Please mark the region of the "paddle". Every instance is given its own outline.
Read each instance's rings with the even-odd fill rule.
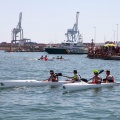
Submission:
[[[56,76],[62,76],[62,73],[55,73]]]
[[[70,79],[74,78],[73,77],[65,76],[62,75],[62,73],[54,73],[58,76],[61,76],[66,77]],[[87,82],[93,79],[93,77],[88,80],[84,78],[81,78],[82,81]],[[105,71],[103,70],[99,70],[101,71],[97,74],[100,74]]]
[[[55,72],[56,76],[61,76],[69,78],[73,79],[72,78],[74,77],[64,76],[61,74],[63,73],[56,73]]]
[[[88,80],[84,78],[81,78],[82,81],[87,82],[93,79],[93,77]],[[97,74],[100,74],[105,71],[103,70],[99,70],[101,71]]]

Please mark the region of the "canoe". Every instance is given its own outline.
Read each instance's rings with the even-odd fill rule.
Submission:
[[[104,87],[115,86],[120,85],[120,82],[112,83],[108,83],[94,84],[89,84],[84,82],[80,82],[78,83],[73,83],[63,84],[62,86],[65,92],[66,91],[70,91],[81,90],[93,88],[99,88]]]
[[[25,87],[23,86],[30,87],[37,87],[50,85],[51,86],[56,86],[64,84],[69,83],[69,81],[65,81],[53,82],[42,81],[32,80],[3,80],[5,81],[0,81],[0,88],[4,88],[15,87]]]

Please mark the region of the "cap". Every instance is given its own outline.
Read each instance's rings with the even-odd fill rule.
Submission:
[[[94,73],[97,74],[98,74],[98,70],[94,70]]]

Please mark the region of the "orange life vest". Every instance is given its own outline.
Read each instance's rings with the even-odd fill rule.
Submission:
[[[48,59],[48,58],[44,58],[46,62]]]
[[[95,84],[101,84],[101,77],[100,76],[96,76],[99,78],[96,78],[95,75],[92,83]]]

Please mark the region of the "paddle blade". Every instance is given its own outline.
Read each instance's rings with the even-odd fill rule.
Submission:
[[[103,70],[102,70],[98,73],[100,74],[105,71]]]
[[[84,78],[81,78],[82,81],[87,82],[88,82],[88,80]]]
[[[55,73],[57,77],[58,76],[62,76],[62,73]]]

